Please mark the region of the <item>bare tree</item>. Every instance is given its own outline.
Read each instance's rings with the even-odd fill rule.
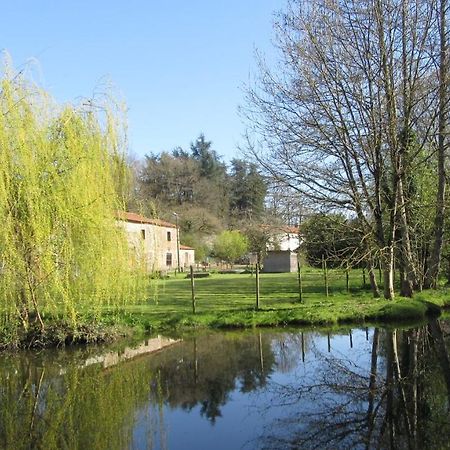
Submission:
[[[440,267],[444,237],[445,215],[446,181],[446,169],[447,133],[449,90],[448,63],[449,65],[448,52],[448,36],[447,17],[449,10],[448,0],[439,0],[438,4],[439,12],[439,58],[438,62],[439,76],[439,94],[438,117],[437,147],[438,161],[438,187],[436,197],[436,206],[433,249],[430,255],[428,271],[426,273],[425,286],[436,288]]]
[[[396,247],[400,256],[403,295],[410,296],[419,284],[418,260],[411,235],[411,196],[409,189],[412,171],[418,171],[426,159],[422,156],[428,149],[434,128],[437,91],[433,46],[437,21],[435,2],[415,0],[291,0],[285,13],[280,14],[275,26],[282,59],[281,69],[277,75],[260,60],[261,75],[256,86],[248,90],[248,107],[245,112],[250,124],[249,150],[269,175],[322,207],[342,211],[358,220],[361,237],[366,247],[370,270],[373,259],[381,260],[384,276],[384,297],[390,299],[394,297],[393,269]]]

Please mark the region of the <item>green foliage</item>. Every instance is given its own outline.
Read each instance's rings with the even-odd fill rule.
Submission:
[[[260,264],[267,252],[267,248],[270,241],[273,240],[273,231],[270,227],[266,226],[262,226],[258,223],[254,223],[249,225],[244,229],[244,233],[247,238],[249,245],[249,251],[257,255],[257,260]]]
[[[181,240],[185,244],[188,237],[204,243],[210,241],[210,237],[225,229],[238,226],[241,222],[251,219],[256,221],[261,220],[265,207],[264,203],[267,190],[266,182],[257,169],[256,165],[237,159],[233,160],[229,171],[206,137],[202,134],[191,144],[189,152],[179,147],[170,152],[163,152],[146,156],[138,175],[138,187],[134,204],[141,204],[143,212],[154,216],[154,210],[165,219],[170,220],[171,211],[177,211],[180,219]],[[156,206],[149,209],[149,205]]]
[[[243,256],[248,250],[248,242],[247,238],[238,231],[233,230],[231,231],[225,231],[218,235],[214,243],[214,254],[216,257],[231,263],[235,262],[239,258]]]
[[[183,234],[182,241],[183,239],[183,244],[191,247],[195,249],[195,255],[196,261],[204,261],[209,254],[210,250],[208,246],[199,240],[195,234]]]
[[[308,263],[314,266],[319,266],[323,257],[327,259],[329,265],[334,266],[350,263],[354,261],[358,262],[358,248],[360,240],[357,235],[351,223],[341,215],[335,214],[317,214],[312,216],[301,225],[301,232],[303,241],[302,246],[307,258]]]
[[[231,163],[230,188],[230,210],[232,215],[239,219],[260,219],[264,211],[264,203],[267,191],[267,185],[264,179],[258,172],[256,165],[240,159],[233,159]]]
[[[221,161],[216,151],[212,149],[212,141],[206,141],[204,135],[200,134],[195,143],[191,143],[191,148],[192,158],[199,162],[201,176],[211,179],[215,179],[216,180],[224,177],[225,173],[225,165]]]
[[[2,324],[12,324],[25,330],[36,320],[44,330],[46,316],[61,317],[76,325],[80,315],[89,314],[94,318],[99,316],[104,305],[123,305],[138,290],[137,275],[130,272],[127,240],[123,231],[115,222],[114,212],[121,207],[119,173],[124,168],[120,134],[117,129],[115,116],[106,106],[101,115],[94,113],[92,107],[78,108],[68,106],[60,107],[52,102],[47,94],[18,75],[7,73],[0,81],[0,218],[2,225],[0,236],[0,319]]]
[[[171,211],[175,211],[179,214],[180,220],[181,237],[184,244],[184,233],[195,234],[198,241],[202,238],[216,233],[224,228],[224,223],[229,207],[226,184],[226,168],[215,151],[211,149],[211,142],[206,141],[202,134],[191,146],[191,153],[177,147],[172,153],[164,152],[157,154],[147,155],[138,175],[138,184],[136,204],[142,203],[144,212],[152,216],[156,213],[166,219],[171,221]]]
[[[105,371],[99,364],[86,367],[79,367],[84,355],[77,353],[69,361],[67,356],[61,355],[57,365],[48,360],[48,356],[41,356],[39,368],[30,371],[31,363],[25,356],[13,358],[5,358],[0,367],[0,381],[5,388],[0,391],[1,404],[0,411],[0,447],[20,449],[39,448],[50,450],[88,448],[105,450],[129,448],[135,424],[134,411],[145,405],[148,398],[148,386],[156,378],[146,365],[132,363]],[[21,374],[12,377],[11,373]]]

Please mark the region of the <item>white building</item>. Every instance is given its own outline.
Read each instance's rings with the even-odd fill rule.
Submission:
[[[267,253],[264,258],[263,267],[263,272],[295,272],[297,269],[297,253],[300,243],[299,228],[292,226],[275,226],[268,228],[270,236],[267,246]]]
[[[267,246],[267,250],[272,251],[276,250],[279,251],[296,251],[300,245],[299,228],[294,226],[274,226],[270,228],[270,236]]]

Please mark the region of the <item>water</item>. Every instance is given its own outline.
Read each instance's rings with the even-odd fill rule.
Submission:
[[[356,449],[360,448],[431,449],[449,448],[450,424],[450,321],[440,320],[412,329],[348,329],[337,332],[303,332],[299,329],[242,331],[221,333],[209,332],[177,340],[151,339],[130,348],[98,348],[3,355],[0,362],[0,447],[8,449],[206,449]]]

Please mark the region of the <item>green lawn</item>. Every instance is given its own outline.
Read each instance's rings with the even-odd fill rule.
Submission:
[[[359,323],[378,320],[389,321],[408,321],[424,319],[431,309],[435,312],[439,312],[439,307],[450,305],[450,298],[445,290],[419,293],[414,299],[399,298],[390,302],[372,297],[369,286],[363,287],[362,272],[358,270],[350,271],[350,293],[346,289],[346,279],[345,272],[341,270],[329,270],[329,296],[326,297],[322,272],[314,269],[305,269],[303,273],[303,303],[299,301],[297,274],[260,274],[260,309],[255,312],[255,277],[248,274],[213,274],[208,278],[195,279],[196,307],[196,315],[192,314],[191,291],[190,281],[183,274],[164,280],[154,281],[148,300],[143,304],[137,304],[120,311],[120,320],[133,325],[140,325],[149,330],[206,327],[243,327],[297,324],[336,324],[348,322]],[[438,306],[430,309],[434,304]]]

